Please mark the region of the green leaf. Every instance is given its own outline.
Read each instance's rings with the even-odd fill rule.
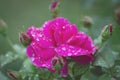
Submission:
[[[19,58],[20,59],[24,59],[25,57],[25,48],[24,48],[19,45],[15,44],[14,46],[15,50],[20,54],[16,54],[12,52],[10,52],[10,51],[5,54],[1,54],[0,57],[0,67],[6,66],[5,65],[10,63],[15,60]]]
[[[27,77],[28,76],[33,76],[35,71],[34,72],[35,68],[29,59],[26,59],[23,63],[23,65],[19,72],[20,72],[21,75],[23,79]]]
[[[97,79],[99,80],[113,80],[111,76],[107,74],[104,74]]]
[[[112,74],[115,78],[120,79],[120,65],[115,65],[111,70]]]
[[[102,68],[103,67],[97,66],[91,66],[90,71],[97,76],[99,76],[105,73]]]
[[[118,52],[113,51],[107,47],[107,48],[108,49],[104,48],[105,51],[102,51],[99,53],[98,54],[96,57],[94,64],[95,66],[99,66],[107,68],[109,68],[113,66],[115,62],[116,59],[117,61],[118,56]]]
[[[0,67],[2,67],[11,62],[16,58],[13,57],[15,57],[13,53],[12,52],[8,52],[4,55],[0,55]]]
[[[71,79],[69,80],[76,80],[74,79],[73,70],[74,62],[71,62],[68,64],[69,68],[68,66],[69,71],[68,69],[68,74]]]
[[[90,65],[84,65],[75,63],[73,66],[73,72],[74,76],[80,76],[86,72],[88,70],[89,66]]]
[[[93,74],[89,71],[88,70],[85,74],[84,73],[80,79],[81,80],[97,80],[97,76]]]
[[[16,44],[13,45],[13,46],[16,51],[20,53],[25,53],[25,48],[23,46]]]

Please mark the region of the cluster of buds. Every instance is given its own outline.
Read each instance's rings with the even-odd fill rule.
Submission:
[[[62,0],[53,0],[49,7],[49,8],[52,13],[52,17],[55,18],[56,18],[59,12],[59,8],[60,2]]]

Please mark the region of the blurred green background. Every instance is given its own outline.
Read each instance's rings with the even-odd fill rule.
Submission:
[[[119,26],[116,22],[116,17],[114,11],[116,7],[116,5],[118,5],[120,4],[120,0],[61,0],[61,3],[59,16],[61,16],[69,19],[71,23],[75,23],[79,28],[80,30],[87,31],[81,27],[83,27],[82,22],[82,18],[85,16],[90,16],[93,20],[94,23],[91,29],[92,34],[90,34],[94,39],[97,38],[100,33],[101,29],[107,24],[108,24],[112,23],[114,28],[114,32],[110,40],[111,48],[112,46],[113,50],[116,50],[120,52],[120,24]],[[7,23],[8,27],[7,32],[9,37],[15,45],[16,43],[19,44],[19,38],[18,33],[22,30],[26,30],[28,27],[33,25],[39,27],[47,20],[52,19],[51,14],[49,10],[49,6],[51,2],[51,0],[0,0],[0,18],[4,20]],[[3,36],[0,35],[0,54],[3,54],[11,50],[11,48],[6,41]]]

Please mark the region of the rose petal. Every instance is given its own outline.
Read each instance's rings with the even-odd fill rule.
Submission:
[[[40,68],[46,68],[50,70],[51,72],[55,72],[55,70],[52,66],[51,61],[52,63],[52,59],[50,59],[46,61],[43,62],[42,59],[41,61],[39,57],[36,58],[32,58],[32,63],[36,66]]]
[[[40,46],[44,48],[50,47],[54,45],[53,44],[52,40],[47,37],[43,34],[42,30],[34,27],[30,27],[28,30],[27,34],[32,38],[32,41],[34,41],[38,43],[39,45]]]
[[[64,45],[60,45],[57,49],[56,47],[56,52],[60,55],[65,57],[70,56],[78,56],[83,55],[90,54],[88,51],[88,50],[83,49],[79,47],[71,46],[72,45],[62,44]]]
[[[56,53],[54,49],[55,48],[44,48],[40,47],[38,43],[34,42],[32,43],[31,44],[31,45],[34,50],[34,51],[38,57],[40,57],[41,60],[44,61],[54,57],[56,54]]]
[[[78,33],[78,29],[77,29],[76,25],[72,24],[74,25],[65,25],[70,27],[66,29],[63,33],[63,41],[65,44],[68,40],[69,39],[73,36],[77,34]]]
[[[40,29],[33,26],[32,26],[27,30],[27,34],[32,38],[30,39],[34,40],[34,36],[35,36],[41,33],[41,30]]]
[[[96,45],[95,47],[92,41],[91,37],[90,37],[86,34],[83,32],[79,32],[78,34],[74,36],[70,39],[69,39],[67,43],[70,45],[76,46],[89,51],[89,53],[93,53],[97,48]]]
[[[31,58],[36,56],[36,54],[32,47],[33,46],[27,46],[26,52],[28,57]]]
[[[59,28],[55,30],[54,36],[57,43],[57,47],[58,46],[62,44],[65,44],[69,38],[70,38],[78,33],[78,30],[76,26],[74,25],[69,24],[62,26],[62,29],[59,29]]]
[[[59,45],[66,42],[67,40],[78,32],[78,30],[76,26],[71,24],[70,23],[67,19],[60,17],[57,18],[53,20],[50,20],[44,23],[43,28],[43,34],[45,34],[45,36],[49,37],[51,39],[53,39],[51,40],[55,43],[54,44],[58,46]]]

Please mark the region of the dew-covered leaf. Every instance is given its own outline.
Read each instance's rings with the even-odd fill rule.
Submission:
[[[112,67],[114,65],[115,61],[118,57],[118,52],[112,51],[113,50],[106,48],[108,49],[104,49],[106,50],[99,53],[98,54],[96,57],[94,64],[95,66],[99,66],[103,67],[108,68]]]
[[[16,44],[13,46],[17,53],[13,52],[10,51],[4,54],[1,54],[0,57],[0,67],[2,67],[9,63],[10,63],[15,60],[18,59],[24,59],[25,57],[25,48],[24,48],[19,45]]]
[[[90,65],[86,65],[78,64],[77,63],[73,65],[73,72],[74,76],[80,76],[86,72],[88,70],[89,66]]]
[[[108,74],[104,74],[102,75],[97,79],[100,80],[113,80],[111,76]]]
[[[89,71],[88,71],[83,75],[82,76],[79,80],[96,80],[97,78],[97,76],[93,74]]]
[[[26,50],[23,46],[17,44],[13,45],[13,46],[16,51],[15,55],[16,54],[20,55],[18,56],[22,58],[23,57],[25,57],[26,51]]]
[[[0,56],[0,67],[2,67],[7,64],[13,61],[15,58],[14,59],[15,55],[11,52],[7,52],[4,56],[3,54],[1,55]]]
[[[21,75],[23,79],[27,77],[28,75],[30,77],[34,75],[34,67],[29,59],[26,59],[23,63],[22,67],[19,72],[20,72]]]

